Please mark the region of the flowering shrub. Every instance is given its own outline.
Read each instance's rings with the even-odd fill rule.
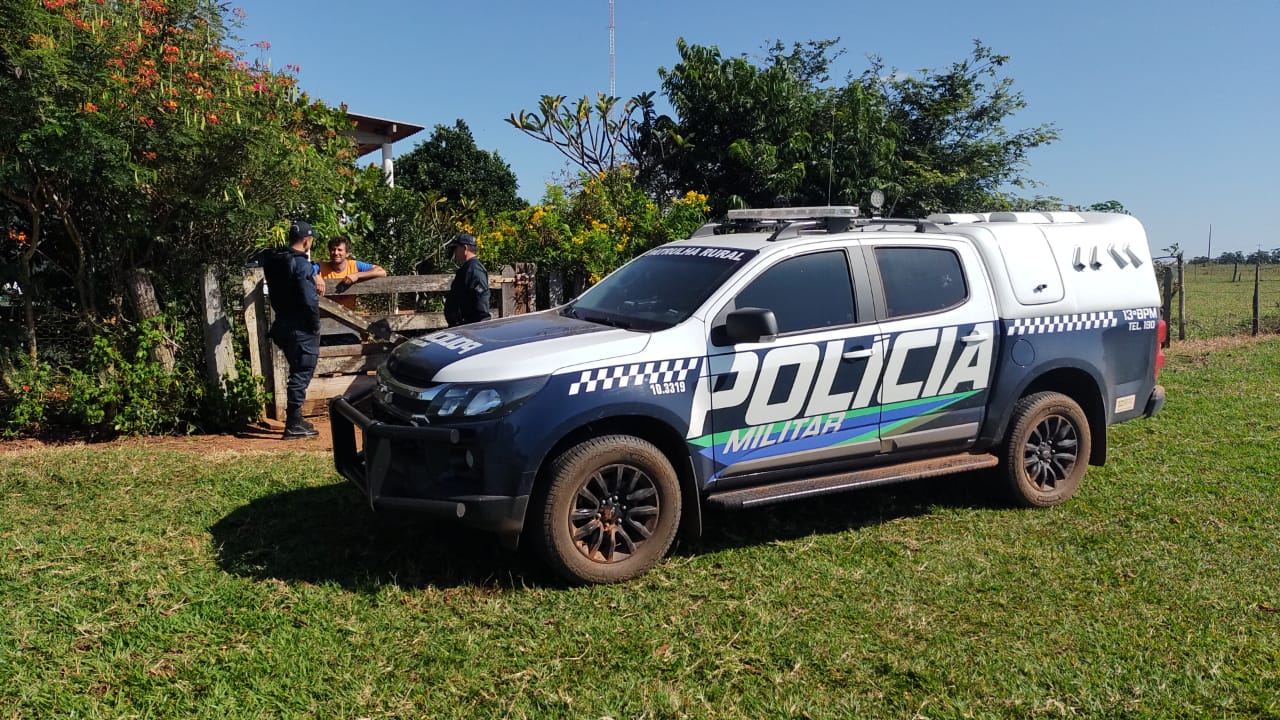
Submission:
[[[490,218],[481,215],[470,223],[461,223],[458,228],[476,235],[482,261],[492,266],[517,262],[536,262],[543,268],[555,268],[580,277],[592,284],[635,256],[663,243],[686,237],[706,220],[709,210],[706,196],[692,191],[661,206],[651,201],[635,183],[634,173],[628,166],[584,177],[580,188],[569,195],[560,187],[550,186],[542,204]]]
[[[16,354],[0,378],[0,382],[9,400],[0,405],[0,436],[13,437],[21,432],[38,430],[44,423],[49,405],[65,397],[65,390],[55,385],[53,369],[46,364],[32,361],[26,354]]]

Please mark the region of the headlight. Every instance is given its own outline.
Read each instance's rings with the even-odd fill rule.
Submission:
[[[450,384],[442,386],[431,400],[426,411],[428,417],[448,418],[453,417],[477,418],[507,413],[516,408],[545,385],[547,376],[514,381],[486,384]]]
[[[546,385],[548,376],[493,383],[447,383],[423,389],[406,386],[380,373],[377,397],[384,405],[394,406],[407,414],[430,422],[438,419],[494,417],[511,412]]]

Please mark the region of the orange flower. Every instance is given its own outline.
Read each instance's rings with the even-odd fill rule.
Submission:
[[[215,125],[220,124],[220,120],[216,114],[211,113],[206,115],[207,121],[211,124]]]
[[[138,121],[142,124],[148,127],[154,127],[154,120],[146,116],[139,116]]]
[[[96,105],[91,102],[85,102],[82,107],[82,110],[87,113],[96,113],[100,109]]]
[[[145,159],[150,160],[155,160],[157,156],[154,151],[144,151],[142,154]]]
[[[178,109],[178,103],[173,100],[167,100],[161,103],[162,108],[170,111]]]

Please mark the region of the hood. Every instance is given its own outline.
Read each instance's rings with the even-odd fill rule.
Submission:
[[[553,310],[498,319],[435,332],[403,343],[393,351],[388,361],[388,369],[400,381],[421,387],[432,383],[494,381],[548,375],[561,368],[591,360],[604,360],[640,352],[650,340],[647,333],[620,329],[563,316]]]

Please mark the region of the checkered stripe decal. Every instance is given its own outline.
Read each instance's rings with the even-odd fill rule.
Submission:
[[[1008,327],[1008,335],[1026,335],[1056,333],[1115,327],[1118,323],[1118,315],[1113,312],[1086,313],[1050,316],[1035,318],[1015,319]]]
[[[685,379],[687,374],[698,367],[700,358],[689,358],[609,367],[583,371],[579,380],[570,384],[568,394],[571,395],[631,386],[642,386],[655,383],[681,381]]]

